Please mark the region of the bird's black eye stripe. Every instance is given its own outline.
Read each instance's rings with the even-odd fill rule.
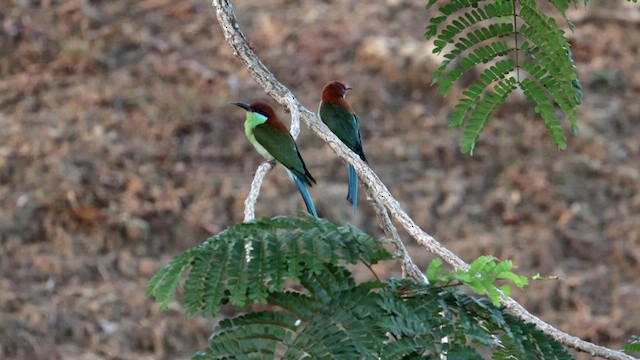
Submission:
[[[268,118],[269,117],[267,113],[264,111],[260,109],[253,109],[254,111],[255,112]]]

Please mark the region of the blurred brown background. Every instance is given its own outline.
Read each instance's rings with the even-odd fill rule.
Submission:
[[[228,103],[266,98],[224,42],[209,1],[188,0],[96,1],[86,0],[6,0],[0,11],[0,359],[183,359],[205,346],[213,320],[185,317],[178,301],[165,313],[145,293],[147,280],[174,255],[240,220],[253,172],[262,160],[243,136],[244,112]],[[513,295],[531,311],[565,331],[606,346],[620,348],[631,334],[640,334],[640,62],[639,6],[620,1],[593,1],[590,8],[570,12],[578,28],[569,35],[586,98],[579,110],[580,134],[570,138],[568,151],[557,151],[532,107],[515,94],[492,118],[473,157],[459,154],[458,142],[462,131],[448,129],[448,115],[456,100],[443,98],[428,86],[437,63],[422,35],[428,18],[423,1],[327,1],[237,0],[236,13],[253,47],[271,69],[311,109],[316,110],[321,87],[330,80],[340,79],[354,86],[348,97],[361,119],[366,153],[371,165],[417,223],[468,261],[484,253],[515,261],[521,274],[561,277],[559,281],[539,281]],[[351,222],[372,234],[380,235],[371,209],[362,196],[358,215],[352,219],[346,196],[346,167],[304,127],[299,142],[303,157],[319,184],[311,190],[320,214],[327,218]],[[304,208],[298,192],[280,167],[267,177],[257,208],[258,216],[293,214]],[[412,244],[412,252],[422,268],[431,257],[422,249]]]

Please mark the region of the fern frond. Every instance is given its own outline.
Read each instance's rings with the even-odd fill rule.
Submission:
[[[458,344],[452,344],[444,343],[443,347],[446,352],[446,359],[473,360],[483,360],[483,358],[477,351],[477,350],[469,346]]]
[[[295,318],[286,314],[270,312],[255,312],[238,317],[221,321],[210,338],[209,345],[205,350],[194,355],[192,359],[204,360],[229,358],[230,354],[239,357],[250,358],[254,357],[261,358],[268,355],[275,355],[277,345],[290,343],[292,335],[297,329]]]
[[[378,307],[378,296],[374,291],[385,286],[379,282],[370,282],[357,285],[347,269],[328,264],[323,272],[316,274],[309,273],[302,279],[301,283],[310,293],[314,300],[315,310],[310,318],[304,319],[308,324],[306,333],[311,339],[318,338],[317,332],[321,331],[326,325],[315,328],[318,324],[317,317],[321,314],[331,319],[332,326],[341,329],[340,336],[349,343],[349,348],[353,347],[358,352],[356,358],[368,358],[377,351],[379,344],[386,340],[385,331],[378,327],[373,320],[379,316]],[[278,298],[277,304],[290,311],[298,311]]]
[[[346,304],[333,303],[329,302],[317,307],[315,313],[309,318],[303,320],[304,330],[298,333],[293,344],[293,348],[304,349],[306,353],[315,354],[314,358],[358,358],[373,359],[379,344],[385,340],[384,335],[380,330],[372,328],[371,317],[358,318],[352,310],[365,305],[349,300],[349,296],[358,292],[357,288],[352,291],[341,294],[340,298],[349,306],[339,306]]]
[[[384,285],[377,282],[356,285],[348,271],[344,268],[328,265],[316,275],[306,271],[303,284],[316,284],[315,290],[323,287],[323,291],[311,291],[307,294],[291,292],[278,292],[270,294],[267,300],[269,304],[282,307],[283,311],[277,313],[261,312],[221,322],[212,336],[208,347],[198,355],[197,359],[214,359],[230,354],[241,354],[249,357],[257,354],[272,355],[277,348],[282,358],[297,359],[307,355],[316,358],[357,358],[374,359],[380,344],[387,339],[384,330],[376,325],[378,296],[374,291]],[[329,297],[323,296],[330,292],[333,296]],[[333,274],[343,274],[338,276],[330,276]]]
[[[319,300],[325,302],[329,302],[337,293],[355,287],[355,281],[348,270],[327,264],[326,271],[322,272],[323,276],[315,276],[319,273],[307,273],[301,280],[301,284],[315,296]]]
[[[168,264],[152,277],[148,285],[147,294],[155,297],[161,304],[161,309],[164,310],[168,309],[169,303],[178,286],[182,276],[197,253],[197,249],[189,249],[176,257]]]
[[[478,319],[470,315],[463,314],[461,306],[450,300],[456,299],[450,295],[449,291],[442,292],[403,280],[390,282],[389,293],[381,293],[380,305],[383,311],[381,319],[381,326],[396,339],[385,344],[381,351],[381,358],[401,358],[429,354],[436,356],[444,352],[448,353],[446,358],[458,358],[457,355],[470,359],[481,359],[476,350],[465,346],[468,340],[480,345],[481,341],[474,339],[483,337],[490,339],[492,335],[478,326]],[[449,337],[449,343],[442,343],[442,337]],[[397,292],[398,288],[404,289],[401,296]],[[397,296],[389,296],[391,292]]]
[[[515,49],[509,48],[505,41],[496,41],[485,46],[478,47],[465,57],[461,55],[465,50],[469,49],[478,44],[493,37],[503,37],[512,33],[513,29],[512,24],[492,24],[489,28],[489,32],[479,30],[469,33],[468,38],[461,38],[460,42],[456,43],[456,48],[446,55],[445,59],[434,73],[432,83],[432,85],[439,81],[442,74],[447,68],[450,62],[459,57],[460,62],[458,66],[448,72],[442,81],[437,91],[446,96],[454,83],[463,75],[480,63],[486,63],[500,56],[504,56]]]
[[[191,264],[191,270],[185,283],[184,292],[184,301],[186,310],[188,315],[193,316],[198,310],[202,309],[204,315],[212,315],[216,313],[224,297],[226,303],[229,295],[231,295],[225,280],[228,276],[230,266],[236,261],[241,261],[244,256],[244,248],[242,242],[233,242],[219,249],[218,257],[214,256],[211,250],[211,244],[210,239],[204,244],[197,247],[200,251]],[[221,252],[225,256],[219,256]]]
[[[511,59],[500,61],[483,72],[480,76],[480,78],[470,85],[468,89],[463,92],[464,97],[461,100],[460,104],[456,105],[451,115],[449,126],[451,128],[463,126],[466,115],[470,111],[477,108],[477,103],[482,95],[489,86],[495,81],[506,76],[509,73],[515,69],[515,64]]]
[[[519,14],[520,18],[525,22],[519,30],[521,34],[530,40],[535,46],[534,51],[528,52],[541,66],[559,82],[570,82],[577,79],[574,66],[569,54],[570,45],[566,39],[562,30],[553,19],[541,13],[535,6],[535,1],[532,5],[523,5]],[[521,0],[527,3],[531,0]]]
[[[553,5],[559,13],[561,13],[567,24],[571,30],[574,30],[574,26],[573,24],[568,17],[566,13],[566,12],[571,4],[573,4],[576,8],[578,5],[579,1],[577,0],[549,0],[549,2],[553,4]],[[587,5],[588,1],[589,0],[585,0],[585,6]]]
[[[461,142],[461,152],[473,154],[475,144],[490,116],[496,107],[503,103],[506,98],[512,91],[516,89],[516,79],[511,77],[497,81],[493,91],[488,91],[480,102],[477,100],[480,95],[476,90],[471,92],[472,86],[466,93],[470,94],[469,99],[477,102],[477,107],[471,116],[465,128]],[[488,86],[488,81],[494,82],[500,77],[504,76],[513,69],[514,65],[510,59],[505,61],[497,63],[495,67],[488,68],[483,75],[488,75],[484,81]],[[450,127],[454,124],[461,124],[464,119],[465,112],[462,118],[456,119],[452,116]]]
[[[441,15],[430,18],[425,35],[426,39],[434,39],[434,53],[440,53],[449,45],[454,45],[434,73],[432,84],[439,83],[438,92],[446,96],[454,84],[463,76],[482,63],[496,62],[496,66],[505,64],[510,59],[500,59],[513,54],[515,60],[512,71],[516,71],[516,84],[509,79],[504,81],[505,72],[500,76],[493,76],[493,69],[484,70],[479,79],[463,91],[463,96],[451,114],[450,127],[454,128],[463,126],[470,112],[469,123],[465,126],[460,151],[472,153],[476,143],[493,110],[504,102],[511,91],[517,88],[526,89],[528,99],[536,103],[536,110],[543,118],[553,140],[560,149],[567,148],[559,118],[553,109],[557,105],[569,122],[572,133],[576,134],[578,130],[575,108],[581,103],[582,92],[571,56],[570,46],[563,31],[554,19],[542,13],[535,0],[499,1],[488,1],[452,0],[438,8]],[[571,4],[577,5],[578,0],[549,0],[566,19],[566,11]],[[520,67],[528,72],[528,78],[521,81],[519,71]],[[428,1],[427,9],[431,8],[436,2]],[[505,40],[512,37],[514,45]],[[536,86],[545,91],[534,90]],[[503,21],[507,17],[514,21]],[[452,67],[455,60],[458,64]]]
[[[397,298],[386,296],[386,293],[381,293],[381,305],[387,317],[391,318],[393,323],[386,320],[385,324],[393,324],[387,330],[401,339],[387,344],[383,350],[393,354],[408,354],[414,351],[421,352],[441,347],[442,351],[447,351],[447,357],[459,352],[463,358],[479,358],[475,349],[464,346],[469,341],[480,347],[494,348],[493,358],[516,359],[570,359],[571,357],[561,345],[547,335],[536,329],[534,325],[522,322],[502,309],[493,305],[489,300],[470,296],[457,290],[435,291],[428,286],[402,281],[390,281],[389,287],[393,292],[403,288],[405,296],[401,297],[402,302],[398,302]],[[411,321],[407,313],[418,319],[429,319],[424,332],[415,332],[416,327],[403,327],[404,322],[394,320],[401,317]],[[445,336],[449,338],[449,345],[440,343],[439,339]],[[395,332],[401,326],[409,331]],[[428,343],[428,347],[420,348]]]
[[[354,359],[359,358],[360,354],[343,330],[338,327],[336,323],[332,321],[330,317],[318,315],[310,319],[303,331],[299,332],[291,348],[296,349],[304,349],[304,353],[309,355],[311,358],[320,359],[333,358]],[[292,358],[289,354],[284,357]]]
[[[640,337],[634,335],[629,342],[629,343],[624,346],[624,352],[640,352]]]
[[[207,348],[193,357],[198,360],[221,359],[231,357],[296,359],[306,357],[317,358],[408,359],[419,358],[436,359],[446,353],[448,359],[482,359],[478,349],[493,352],[493,358],[516,359],[538,358],[563,360],[570,358],[562,346],[530,324],[523,323],[485,299],[473,297],[454,289],[444,291],[406,279],[370,282],[357,285],[348,270],[339,266],[327,264],[317,274],[306,270],[301,280],[306,292],[273,292],[268,294],[267,303],[283,310],[256,312],[220,322],[211,338]],[[449,338],[447,343],[442,342],[443,337]]]
[[[503,328],[504,333],[500,338],[500,342],[496,350],[496,358],[513,359],[526,359],[531,358],[535,359],[539,358],[555,360],[569,360],[573,358],[561,345],[539,330],[532,323],[525,323],[509,314],[505,313],[504,317],[507,325]]]
[[[467,30],[471,26],[476,24],[481,21],[497,17],[511,15],[513,12],[513,6],[511,2],[495,2],[487,5],[481,8],[474,8],[455,19],[452,23],[444,28],[440,33],[434,43],[435,47],[433,53],[439,53],[449,44],[453,43],[455,38]],[[491,24],[490,27],[484,27],[474,31],[475,35],[486,39],[497,36],[498,31],[506,29],[500,26],[506,24]],[[510,33],[514,32],[512,26]]]
[[[461,146],[460,152],[472,154],[473,156],[473,150],[477,141],[494,109],[501,103],[504,97],[499,95],[492,91],[488,91],[485,96],[471,116],[469,122],[466,126],[462,135]],[[511,78],[512,82],[515,83],[515,79]]]
[[[425,350],[429,350],[431,343],[418,338],[404,337],[388,343],[384,346],[380,354],[380,359],[423,359],[427,357],[421,355]],[[426,359],[438,359],[434,356]]]
[[[226,281],[226,290],[229,291],[229,300],[231,304],[243,308],[250,304],[248,293],[252,291],[259,292],[266,292],[266,288],[264,283],[259,282],[261,278],[264,278],[264,271],[269,271],[272,265],[267,261],[259,262],[269,257],[259,254],[261,249],[261,239],[257,237],[253,238],[246,238],[245,241],[235,241],[233,244],[233,250],[228,259],[229,265],[226,279],[218,279],[212,285],[210,279],[202,279],[203,283],[216,286],[220,284],[221,280],[223,285]],[[256,272],[249,274],[248,269],[251,262]],[[208,255],[215,259],[215,251]],[[192,277],[198,275],[193,273],[188,276]],[[204,315],[215,314],[215,312],[211,313],[203,313]],[[254,250],[247,254],[248,248]],[[249,285],[250,278],[251,276],[251,285]],[[255,297],[260,299],[260,296]]]
[[[519,31],[535,45],[528,53],[533,61],[537,62],[543,71],[537,71],[533,76],[547,91],[546,96],[558,105],[566,117],[570,121],[572,133],[577,133],[578,129],[575,109],[581,102],[582,94],[571,55],[570,46],[562,31],[554,20],[542,14],[531,0],[526,0],[519,14],[527,24],[523,25]],[[559,148],[566,148],[566,144],[557,133],[551,135]],[[526,60],[522,65],[524,69],[532,67]],[[549,124],[549,116],[544,120]],[[558,118],[554,123],[559,122]]]
[[[302,219],[291,217],[278,217],[270,219],[258,219],[253,222],[236,225],[210,238],[201,245],[183,252],[153,278],[148,289],[149,294],[155,297],[166,307],[176,289],[183,274],[189,269],[184,288],[184,302],[188,314],[192,315],[199,311],[206,315],[216,314],[222,302],[228,302],[239,307],[245,307],[251,304],[265,302],[269,292],[281,290],[285,280],[290,279],[299,282],[303,275],[324,271],[327,264],[337,264],[342,261],[353,264],[360,260],[371,263],[390,258],[391,254],[380,248],[377,240],[351,226],[338,226],[324,219]]]
[[[553,105],[549,98],[547,97],[544,89],[535,82],[529,79],[523,79],[520,86],[528,100],[536,103],[535,111],[540,114],[545,121],[545,126],[550,133],[554,142],[558,147],[558,148],[563,150],[567,148],[566,139],[562,130],[560,121],[554,114],[554,110]]]
[[[183,274],[189,270],[185,286],[185,303],[190,314],[200,311],[208,315],[216,314],[222,302],[230,302],[238,307],[260,302],[268,304],[270,311],[255,312],[219,322],[207,347],[192,358],[200,360],[234,358],[297,359],[301,358],[388,359],[437,359],[444,354],[450,359],[481,359],[480,353],[493,353],[495,358],[568,359],[568,355],[562,346],[530,324],[523,323],[486,299],[465,294],[457,290],[414,282],[408,279],[357,283],[343,263],[363,259],[372,263],[391,257],[373,238],[350,226],[338,226],[325,220],[278,217],[233,226],[178,256],[151,280],[148,292],[163,302],[169,301]],[[496,263],[487,257],[474,261],[471,271],[480,274],[492,273],[498,278],[511,278],[511,262]],[[503,97],[513,86],[514,78],[501,78],[490,93]],[[283,291],[284,281],[296,278],[299,284],[295,291]],[[434,266],[430,275],[446,279]]]

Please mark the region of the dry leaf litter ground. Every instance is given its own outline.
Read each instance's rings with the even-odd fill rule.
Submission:
[[[144,294],[148,279],[174,255],[242,219],[243,202],[259,158],[243,136],[243,113],[228,103],[265,97],[225,44],[208,1],[145,0],[141,1],[10,1],[0,8],[0,342],[0,359],[183,359],[204,346],[215,320],[185,317],[177,300],[166,313]],[[458,154],[459,131],[447,129],[447,116],[456,101],[443,98],[428,86],[437,63],[422,36],[427,17],[422,2],[391,0],[381,2],[256,0],[238,2],[235,9],[255,51],[308,108],[315,110],[323,83],[340,78],[355,87],[349,96],[362,121],[365,150],[372,167],[420,225],[468,261],[484,253],[515,261],[521,274],[559,276],[559,281],[540,281],[513,295],[533,312],[562,329],[590,341],[619,349],[631,334],[640,334],[640,79],[638,6],[622,2],[593,2],[591,9],[572,11],[578,29],[569,37],[586,96],[579,110],[580,135],[570,138],[568,151],[557,151],[532,107],[516,95],[494,115],[473,157]],[[352,219],[345,199],[346,170],[328,148],[303,128],[300,150],[319,185],[311,190],[323,217],[348,221],[379,236],[371,208],[362,200],[358,215]],[[257,210],[259,216],[295,214],[303,205],[283,169],[276,169],[266,180]],[[412,244],[416,259],[423,268],[431,256]],[[397,267],[379,269],[397,276]]]

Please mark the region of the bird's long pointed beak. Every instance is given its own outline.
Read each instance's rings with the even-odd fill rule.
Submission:
[[[232,104],[240,107],[246,110],[247,111],[252,111],[252,110],[249,104],[244,103],[240,102],[234,102],[236,103],[232,103]]]

